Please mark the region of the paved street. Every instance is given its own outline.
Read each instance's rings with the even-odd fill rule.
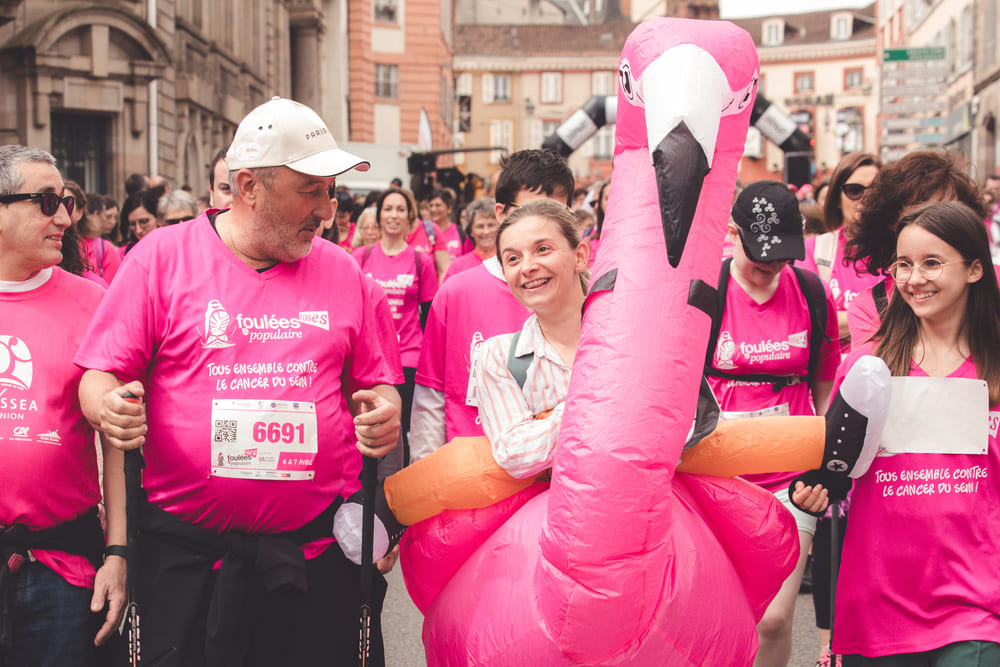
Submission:
[[[412,603],[406,593],[399,566],[388,576],[389,588],[382,617],[387,667],[422,667],[426,665],[421,640],[422,616]],[[793,652],[789,667],[813,667],[819,652],[819,641],[814,626],[812,598],[808,595],[800,595],[796,607]]]

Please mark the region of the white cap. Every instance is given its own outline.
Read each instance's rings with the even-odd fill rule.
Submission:
[[[264,167],[286,166],[295,171],[308,175],[325,177],[338,175],[352,169],[368,171],[370,162],[338,148],[334,137],[318,114],[307,106],[289,99],[274,98],[252,110],[241,122],[226,156],[227,165],[230,170]]]

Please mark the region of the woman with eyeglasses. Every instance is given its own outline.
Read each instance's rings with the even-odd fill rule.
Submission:
[[[1000,415],[1000,295],[981,214],[958,202],[938,202],[920,207],[899,221],[894,260],[888,267],[897,290],[872,341],[851,353],[838,370],[838,381],[866,353],[882,358],[893,376],[893,410],[882,438],[882,452],[855,485],[837,592],[833,648],[845,667],[948,666],[974,667],[1000,664],[1000,575],[996,566],[1000,545],[1000,451],[997,425]],[[927,401],[927,378],[978,379],[982,384],[964,382],[971,394],[950,408],[942,406],[964,383],[948,379]],[[981,411],[990,410],[988,419],[955,417],[982,397]],[[934,427],[954,436],[921,439],[921,435]],[[901,406],[908,419],[893,421]]]
[[[881,165],[877,157],[867,153],[850,153],[839,162],[831,177],[824,208],[824,219],[828,232],[807,240],[806,245],[806,259],[801,263],[803,267],[818,273],[831,290],[838,310],[838,325],[842,347],[845,351],[849,342],[849,332],[847,322],[847,309],[854,297],[877,281],[876,277],[845,263],[844,254],[846,243],[853,237],[855,225],[860,215],[865,192],[876,176]]]
[[[198,216],[198,202],[191,194],[183,190],[173,190],[160,197],[157,204],[157,226],[169,226],[192,220]]]
[[[120,215],[121,227],[125,229],[128,242],[119,248],[120,254],[122,258],[145,236],[158,227],[157,211],[158,207],[158,198],[156,193],[148,189],[144,189],[130,195],[122,206]]]
[[[845,256],[879,279],[874,285],[857,296],[848,307],[848,321],[853,349],[865,342],[877,331],[888,303],[896,293],[896,284],[888,274],[888,268],[895,258],[896,239],[900,219],[908,209],[934,201],[959,201],[984,217],[986,213],[978,188],[970,176],[968,161],[961,154],[939,151],[916,151],[882,168],[868,190],[864,207],[855,227],[855,233],[846,246]]]

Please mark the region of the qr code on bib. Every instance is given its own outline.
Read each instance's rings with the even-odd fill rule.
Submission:
[[[235,420],[215,420],[214,437],[214,442],[233,443],[237,441],[237,426],[238,422]]]

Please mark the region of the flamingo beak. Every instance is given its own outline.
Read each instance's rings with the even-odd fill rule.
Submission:
[[[721,117],[733,98],[733,92],[722,69],[711,55],[697,46],[686,44],[668,49],[646,68],[641,78],[648,143],[657,183],[660,210],[669,264],[676,269],[680,261],[700,198],[703,181],[711,169]]]

